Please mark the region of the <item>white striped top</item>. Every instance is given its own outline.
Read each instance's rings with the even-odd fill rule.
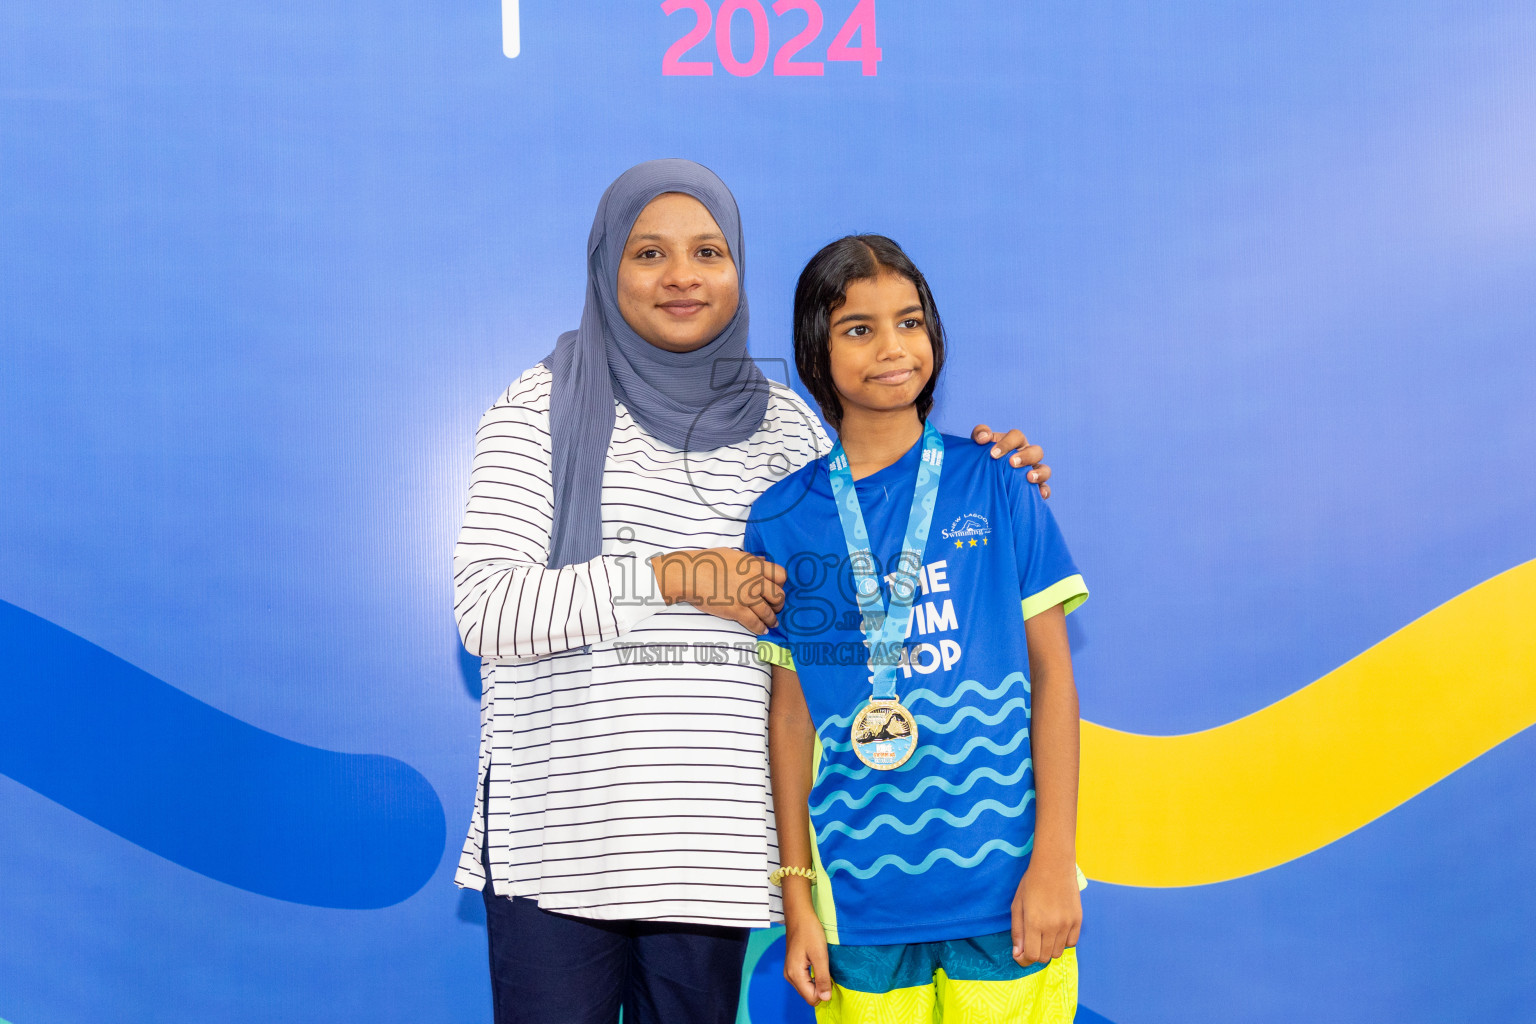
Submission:
[[[766,724],[769,671],[755,657],[755,638],[747,629],[686,604],[663,605],[645,558],[660,551],[741,546],[747,512],[761,491],[832,447],[817,418],[792,390],[774,383],[764,422],[746,442],[704,452],[683,452],[647,434],[619,402],[602,484],[602,555],[584,564],[547,570],[553,506],[549,412],[552,374],[538,365],[521,376],[486,414],[479,428],[466,512],[454,555],[456,616],[466,648],[482,657],[480,780],[489,769],[489,816],[478,797],[455,881],[466,888],[484,888],[480,851],[487,835],[494,892],[537,899],[542,908],[588,918],[651,920],[762,927],[770,922],[770,896],[765,874],[778,861],[767,782]]]

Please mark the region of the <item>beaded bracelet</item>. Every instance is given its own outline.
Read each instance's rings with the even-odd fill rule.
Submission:
[[[801,867],[780,867],[769,874],[769,880],[775,887],[781,887],[783,878],[787,876],[794,876],[806,878],[814,884],[816,880],[816,874],[814,869]]]

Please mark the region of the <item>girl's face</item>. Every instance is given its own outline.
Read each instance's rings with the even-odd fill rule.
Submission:
[[[651,201],[639,215],[629,235],[617,275],[617,303],[626,322],[648,343],[669,351],[686,352],[700,348],[716,338],[735,315],[739,294],[738,274],[724,235],[704,205],[692,196],[668,192]]]
[[[932,374],[933,354],[919,295],[913,283],[902,275],[883,271],[877,278],[850,282],[844,302],[830,312],[830,366],[833,383],[842,401],[844,419],[861,411],[889,412],[913,405]]]

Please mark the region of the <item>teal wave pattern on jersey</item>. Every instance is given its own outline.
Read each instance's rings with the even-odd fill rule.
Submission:
[[[924,702],[947,708],[952,706],[962,697],[968,693],[974,692],[989,700],[995,700],[1000,698],[1013,688],[1021,685],[1026,693],[1030,692],[1030,684],[1023,672],[1014,672],[1005,677],[994,687],[989,689],[979,681],[972,679],[963,680],[947,698],[927,689],[914,690],[904,696],[903,700],[908,706],[920,702]]]
[[[937,788],[951,796],[965,794],[981,779],[990,779],[1002,785],[1011,785],[1019,782],[1032,767],[1032,759],[1024,759],[1013,772],[1005,776],[989,766],[978,768],[970,773],[962,784],[956,785],[944,777],[935,775],[925,777],[909,790],[903,790],[892,784],[875,785],[857,798],[841,791],[832,793],[821,803],[810,808],[812,815],[824,814],[835,802],[842,801],[852,809],[858,809],[866,806],[879,795],[888,794],[894,799],[904,803],[909,803],[917,799],[929,789]]]
[[[1012,844],[1002,839],[993,839],[984,844],[974,854],[966,856],[947,848],[933,850],[915,865],[894,854],[881,855],[871,866],[861,868],[842,858],[825,865],[828,875],[845,872],[861,880],[866,880],[888,867],[894,867],[908,875],[917,875],[925,873],[940,860],[945,860],[964,868],[974,867],[993,852],[1003,852],[1014,857],[1022,857],[1032,850],[1032,838],[1021,846]]]
[[[965,680],[947,697],[925,688],[920,688],[902,696],[902,702],[909,707],[921,701],[946,708],[951,707],[965,694],[974,692],[990,700],[996,700],[1021,683],[1026,693],[1030,692],[1030,684],[1022,672],[1016,672],[1005,677],[996,687],[989,689],[977,680]],[[823,730],[831,728],[848,728],[863,706],[862,704],[847,715],[837,715],[827,718],[822,725]]]
[[[863,828],[854,828],[841,821],[830,822],[817,833],[817,843],[823,843],[835,832],[840,832],[854,839],[865,839],[882,826],[887,826],[905,835],[913,835],[935,821],[941,821],[953,827],[962,828],[971,825],[984,811],[992,810],[1004,817],[1012,818],[1021,815],[1035,798],[1035,790],[1026,790],[1023,798],[1018,804],[1010,806],[989,798],[976,802],[964,815],[958,816],[943,808],[932,808],[924,812],[913,822],[907,824],[891,814],[880,814]]]
[[[976,737],[967,742],[958,752],[951,753],[933,745],[921,745],[904,767],[910,771],[912,766],[926,757],[931,757],[951,766],[965,761],[974,750],[985,748],[994,755],[1003,756],[1013,753],[1029,735],[1029,730],[1024,728],[1016,732],[1011,740],[1004,744],[999,744],[987,737]],[[862,766],[856,769],[842,764],[829,763],[824,766],[821,776],[817,781],[834,774],[844,775],[853,780],[862,780],[875,770],[867,766]]]
[[[973,718],[987,726],[999,724],[1014,711],[1028,708],[1027,698],[1020,696],[1007,701],[996,711],[989,715],[974,707],[964,707],[946,722],[939,722],[924,715],[915,715],[919,728],[920,735],[924,732],[944,734],[955,730],[967,719]],[[835,740],[824,745],[829,749],[844,752],[852,750],[852,740]]]
[[[968,718],[974,718],[984,725],[990,726],[999,724],[1015,710],[1028,710],[1028,698],[1020,696],[1009,700],[990,715],[974,707],[964,707],[947,721],[942,723],[923,715],[915,715],[920,729],[938,733],[946,733],[954,731]]]

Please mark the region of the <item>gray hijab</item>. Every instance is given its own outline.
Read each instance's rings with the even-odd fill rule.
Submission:
[[[623,402],[633,418],[653,437],[684,451],[705,451],[744,441],[758,429],[767,407],[768,383],[747,354],[748,322],[744,252],[738,209],[730,191],[712,171],[687,159],[663,159],[640,164],[623,173],[602,195],[589,236],[586,300],[578,329],[561,335],[553,352],[541,362],[552,371],[551,422],[555,506],[548,567],[555,568],[587,561],[601,553],[601,486],[605,458],[615,421],[615,398]],[[741,283],[736,314],[713,341],[689,353],[675,353],[655,347],[636,334],[622,316],[616,302],[617,273],[630,230],[644,207],[657,196],[672,192],[688,194],[704,204],[726,238]]]

